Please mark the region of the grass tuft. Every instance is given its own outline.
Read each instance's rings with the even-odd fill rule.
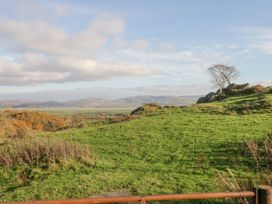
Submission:
[[[75,161],[90,161],[93,156],[90,151],[88,147],[84,146],[80,146],[63,140],[58,139],[36,138],[29,138],[27,139],[17,139],[4,146],[1,150],[0,155],[0,164],[6,167],[14,167],[18,166],[23,165],[34,167],[35,166],[47,166],[53,164],[61,165],[62,166],[70,162]]]

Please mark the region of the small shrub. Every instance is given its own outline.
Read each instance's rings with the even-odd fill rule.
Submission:
[[[162,106],[159,105],[155,103],[149,103],[145,104],[141,107],[139,107],[131,112],[130,115],[151,115],[155,113],[156,113],[157,110],[162,109]]]
[[[18,120],[8,120],[6,121],[2,121],[0,129],[0,137],[17,138],[22,138],[28,136],[30,136],[32,133],[31,129],[27,126],[25,122]]]
[[[7,115],[7,118],[22,121],[30,128],[34,130],[49,131],[56,131],[68,127],[70,122],[67,118],[60,117],[52,115],[37,111],[9,111],[11,110],[3,112]]]
[[[161,109],[163,108],[159,105],[155,103],[147,103],[149,104],[144,104],[143,108],[144,108],[143,114],[146,115],[152,115],[157,112],[160,108]]]
[[[0,137],[20,138],[31,135],[33,131],[55,131],[60,130],[71,127],[71,122],[69,118],[60,117],[52,115],[37,111],[21,111],[8,110],[0,112]]]
[[[145,105],[144,103],[144,107],[150,107],[157,108],[161,108],[161,106],[159,104],[155,103],[146,103]]]
[[[10,137],[21,138],[28,136],[31,136],[31,130],[24,121],[16,120],[12,120],[10,121],[11,127],[15,128],[14,134],[12,135],[10,135]]]
[[[15,127],[8,121],[5,121],[3,124],[2,128],[4,133],[5,138],[6,137],[10,137],[14,138],[16,136],[16,132],[17,132]]]
[[[88,147],[84,146],[80,146],[63,140],[56,139],[34,138],[29,138],[27,139],[19,139],[15,140],[10,143],[6,144],[1,150],[0,155],[0,164],[5,167],[9,167],[21,165],[32,166],[48,166],[52,164],[56,164],[62,166],[70,162],[75,161],[82,161],[84,162],[92,160],[92,155]]]
[[[250,191],[253,189],[254,185],[253,179],[249,178],[245,179],[237,179],[233,173],[229,168],[227,171],[228,172],[224,172],[218,171],[217,174],[217,180],[216,185],[219,185],[219,188],[223,191],[237,192],[242,191]],[[249,202],[247,198],[239,198],[238,200],[240,204],[248,204]]]
[[[249,94],[262,93],[265,91],[266,87],[265,87],[261,85],[257,85],[255,86],[249,87],[243,90],[241,93],[245,94]]]

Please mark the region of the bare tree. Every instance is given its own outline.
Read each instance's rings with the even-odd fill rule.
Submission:
[[[240,73],[239,70],[236,69],[236,67],[222,64],[216,64],[209,68],[208,69],[209,75],[210,73],[211,81],[215,87],[219,87],[220,89],[224,89],[226,86],[226,84],[231,85],[231,82],[239,77]]]

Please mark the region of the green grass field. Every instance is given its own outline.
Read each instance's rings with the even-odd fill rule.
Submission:
[[[50,168],[37,167],[33,168],[28,167],[4,168],[0,166],[0,201],[80,198],[98,195],[105,195],[105,193],[142,195],[149,194],[166,194],[192,192],[206,192],[219,190],[217,172],[230,169],[239,177],[255,176],[255,166],[249,154],[245,151],[246,147],[245,142],[251,140],[260,140],[272,131],[272,117],[271,113],[231,114],[227,114],[205,111],[196,111],[196,108],[188,107],[184,108],[174,108],[158,110],[151,115],[144,115],[134,120],[115,124],[90,124],[87,128],[77,129],[70,129],[53,133],[45,133],[38,136],[43,137],[55,137],[81,144],[88,144],[96,159],[96,166],[79,163],[62,167],[51,166]],[[234,100],[241,101],[241,97],[225,100],[224,105]],[[21,174],[28,175],[28,182],[22,182]]]

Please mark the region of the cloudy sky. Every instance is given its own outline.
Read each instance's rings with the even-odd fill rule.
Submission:
[[[212,89],[205,69],[214,63],[221,63],[235,65],[241,72],[240,82],[272,84],[272,0],[235,0],[229,1],[207,0],[147,0],[101,0],[79,1],[50,0],[44,1],[32,0],[2,0],[0,4],[0,99],[30,98],[43,100],[50,99],[63,100],[86,97],[115,98],[136,95],[189,95],[204,94]]]

